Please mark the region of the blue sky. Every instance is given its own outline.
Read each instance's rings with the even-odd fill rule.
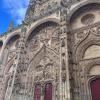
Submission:
[[[7,31],[10,21],[13,21],[15,26],[18,26],[16,25],[21,24],[22,20],[24,19],[26,10],[28,6],[29,0],[0,0],[0,35]]]

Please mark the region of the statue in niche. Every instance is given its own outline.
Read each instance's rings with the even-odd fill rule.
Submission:
[[[65,82],[66,78],[66,64],[64,58],[62,61],[62,81]]]
[[[65,82],[66,80],[66,72],[63,72],[62,75],[62,81]]]
[[[62,70],[66,70],[66,66],[64,58],[62,61]]]
[[[62,39],[61,46],[64,47],[65,47],[65,41],[66,40]]]
[[[59,32],[58,28],[53,32],[52,37],[51,44],[51,48],[55,50],[55,51],[59,53],[60,48],[60,44],[59,40],[60,42]]]
[[[72,2],[72,0],[62,0],[61,3],[63,6],[69,8]]]

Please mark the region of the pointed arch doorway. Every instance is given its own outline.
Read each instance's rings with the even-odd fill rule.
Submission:
[[[91,90],[92,96],[92,100],[100,100],[100,78],[98,78],[94,80],[93,81],[92,80],[90,84],[91,86]]]

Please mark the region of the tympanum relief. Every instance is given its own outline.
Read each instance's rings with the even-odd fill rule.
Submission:
[[[51,25],[47,23],[43,25],[41,25],[39,29],[35,29],[31,34],[28,40],[27,44],[27,48],[29,52],[30,58],[32,58],[43,46],[44,45],[49,48],[53,50],[57,53],[59,53],[60,44],[59,37],[59,26],[58,26],[54,23],[51,24]]]

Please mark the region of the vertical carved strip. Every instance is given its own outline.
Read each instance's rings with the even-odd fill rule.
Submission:
[[[15,88],[17,84],[19,85],[19,83],[17,83],[18,81],[18,77],[17,76],[20,70],[18,68],[20,67],[21,61],[21,56],[23,53],[25,45],[25,41],[24,38],[25,40],[26,27],[23,27],[22,30],[22,35],[19,42],[18,51],[16,52],[16,56],[13,64],[13,68],[14,68],[12,77],[11,78],[11,82],[8,83],[8,86],[6,91],[5,98],[4,100],[11,100],[13,97],[13,91],[16,95],[16,91]],[[14,91],[15,89],[15,93]]]
[[[71,100],[70,91],[70,80],[69,65],[69,54],[68,41],[69,43],[68,39],[68,35],[67,31],[68,27],[66,23],[67,23],[67,10],[62,7],[61,12],[61,17],[60,15],[61,19],[61,23],[60,21],[61,25],[60,27],[61,33],[60,37],[61,43],[61,49],[60,56],[61,60],[60,58],[61,62],[61,67],[60,65],[61,69],[61,73],[60,86],[61,84],[60,89],[60,93],[61,91],[60,96],[60,100]]]

